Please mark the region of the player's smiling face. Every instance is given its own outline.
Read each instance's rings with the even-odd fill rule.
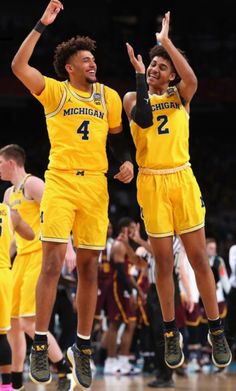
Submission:
[[[87,81],[88,83],[92,83],[96,82],[96,76],[97,66],[95,62],[95,59],[92,53],[89,51],[84,50],[84,51],[80,50],[82,51],[79,51],[69,59],[68,63],[66,66],[66,68],[69,74],[74,78],[78,79],[83,82],[83,81]]]
[[[175,78],[175,74],[172,69],[171,65],[168,60],[158,56],[155,56],[152,60],[148,68],[147,69],[147,82],[148,84],[153,86],[157,86],[157,87],[165,83],[169,83],[169,81],[174,79]]]

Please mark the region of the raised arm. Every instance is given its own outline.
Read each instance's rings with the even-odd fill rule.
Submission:
[[[131,239],[137,243],[137,244],[143,248],[148,252],[153,255],[153,251],[149,240],[145,240],[141,237],[140,232],[140,223],[137,223],[134,230],[131,235],[129,235]]]
[[[136,92],[129,92],[125,94],[123,101],[123,106],[129,120],[133,119],[140,127],[144,129],[150,127],[153,122],[151,104],[150,106],[148,91],[145,76],[145,66],[142,59],[142,57],[139,53],[135,58],[133,47],[128,43],[126,43],[128,54],[130,61],[133,66],[136,73]]]
[[[120,233],[115,243],[119,243],[117,244],[120,245],[119,242],[121,242],[122,246],[125,250],[124,254],[127,254],[129,258],[129,262],[137,266],[138,267],[144,267],[146,266],[146,262],[142,257],[138,256],[130,245],[129,243],[128,230],[126,227],[124,230],[125,231]],[[115,244],[114,244],[112,248],[115,248]]]
[[[13,72],[20,81],[33,93],[39,95],[43,90],[45,86],[44,78],[40,71],[33,67],[29,65],[29,61],[33,53],[35,47],[42,33],[47,26],[53,23],[56,18],[58,14],[63,8],[62,3],[58,0],[51,0],[48,5],[41,18],[34,28],[29,34],[23,42],[17,52],[13,59],[11,66]]]
[[[167,12],[164,17],[162,21],[162,28],[160,32],[156,34],[157,43],[161,44],[168,53],[174,65],[177,72],[181,79],[181,80],[178,86],[179,91],[181,96],[183,97],[187,104],[190,102],[197,89],[197,79],[195,74],[193,70],[186,59],[174,45],[169,37],[170,12]]]

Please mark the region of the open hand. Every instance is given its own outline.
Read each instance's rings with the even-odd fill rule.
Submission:
[[[157,42],[162,43],[165,41],[163,40],[170,38],[168,37],[169,33],[169,29],[170,17],[170,12],[168,11],[165,15],[162,20],[162,27],[161,32],[157,33],[156,32],[156,36]]]
[[[42,17],[41,16],[41,21],[45,26],[49,25],[54,22],[59,12],[64,9],[63,4],[58,0],[51,0],[48,5]]]
[[[142,57],[139,53],[137,56],[137,58],[135,57],[133,47],[128,43],[126,43],[127,50],[129,57],[130,61],[134,68],[137,73],[145,73],[145,66],[143,62]]]

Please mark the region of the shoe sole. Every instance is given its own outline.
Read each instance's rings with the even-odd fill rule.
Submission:
[[[77,378],[75,371],[75,365],[74,356],[71,348],[68,348],[67,351],[67,357],[72,366],[72,374],[74,381],[75,382],[77,387],[81,390],[86,390],[88,391],[90,389],[90,385],[89,387],[86,387],[80,384]]]
[[[37,384],[46,385],[51,383],[52,379],[52,375],[50,373],[50,377],[49,380],[45,381],[40,381],[36,379],[32,376],[31,371],[29,371],[29,377],[33,383]],[[30,363],[31,361],[31,354],[30,356]]]
[[[67,374],[67,377],[70,381],[70,387],[69,391],[73,391],[74,390],[77,388],[77,384],[75,383],[74,378],[72,373],[68,373],[70,374]]]
[[[220,368],[224,368],[230,365],[230,364],[232,360],[232,354],[230,351],[230,358],[228,362],[224,364],[220,364],[216,362],[213,355],[213,352],[211,356],[213,364],[217,367]],[[210,345],[212,348],[212,344],[209,332],[207,338]]]
[[[183,351],[182,353],[182,357],[179,363],[175,365],[171,365],[165,360],[166,365],[170,368],[173,369],[175,369],[181,367],[183,365],[185,358]],[[182,349],[183,345],[183,337],[181,333],[179,333],[179,341],[181,349]]]

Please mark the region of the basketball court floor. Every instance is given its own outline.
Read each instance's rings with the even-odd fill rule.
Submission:
[[[185,377],[174,375],[175,388],[168,388],[169,390],[174,389],[180,391],[236,391],[236,362],[233,362],[227,371],[227,372],[214,373],[212,370],[209,374],[199,373],[187,373]],[[93,391],[149,391],[156,388],[150,388],[147,384],[155,378],[152,376],[137,375],[132,377],[128,376],[123,376],[119,377],[113,376],[104,376],[98,373],[94,378],[93,384],[90,390]],[[49,386],[36,385],[29,381],[25,385],[26,391],[56,391],[56,380],[53,380]],[[157,388],[160,390],[167,390],[167,388]],[[73,390],[80,391],[77,387]]]

